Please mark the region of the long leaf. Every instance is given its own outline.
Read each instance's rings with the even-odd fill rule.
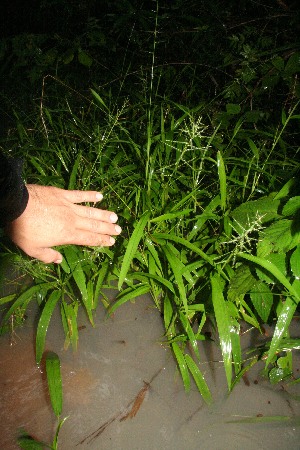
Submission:
[[[206,382],[202,373],[197,365],[190,355],[186,354],[185,357],[186,362],[189,369],[192,374],[193,377],[198,389],[206,403],[209,404],[212,402],[212,398],[211,393]]]
[[[120,271],[118,285],[118,289],[121,290],[122,286],[127,274],[139,244],[144,232],[144,229],[149,219],[151,212],[146,211],[141,217],[135,228],[129,241],[127,247],[124,257],[122,265]]]
[[[38,365],[41,360],[43,354],[45,343],[46,335],[50,320],[56,305],[61,296],[61,292],[57,290],[51,293],[48,300],[46,302],[38,323],[37,329],[36,340],[36,361]]]
[[[160,216],[154,218],[150,220],[150,222],[155,223],[167,220],[172,220],[172,219],[186,215],[187,215],[194,210],[191,209],[185,209],[185,210],[174,212],[164,214]]]
[[[63,398],[62,389],[62,382],[60,366],[60,361],[58,355],[51,351],[46,353],[46,369],[47,379],[50,397],[51,402],[54,413],[58,417],[61,415],[62,411]]]
[[[168,245],[163,246],[163,249],[167,258],[173,273],[178,289],[179,293],[179,297],[184,307],[186,314],[188,314],[188,309],[186,293],[182,275],[180,270],[181,268],[178,263],[178,260],[174,254],[171,249]]]
[[[31,287],[21,294],[19,296],[14,302],[6,313],[3,319],[2,318],[2,323],[5,324],[10,317],[15,311],[17,308],[21,307],[25,307],[30,301],[34,299],[35,295],[39,293],[42,289],[43,293],[52,287],[54,283],[41,283],[37,285]]]
[[[93,314],[92,316],[93,301],[93,297],[89,296],[87,288],[86,279],[80,260],[80,255],[77,251],[73,246],[69,246],[64,249],[65,255],[73,277],[76,284],[80,292],[82,297],[82,301],[87,313],[89,319],[92,325],[94,325]]]
[[[185,358],[183,353],[181,349],[178,345],[177,343],[173,342],[171,345],[173,351],[176,358],[181,375],[183,380],[184,386],[186,392],[189,392],[190,388],[190,377]]]
[[[211,277],[212,297],[212,300],[216,319],[223,358],[228,387],[229,389],[231,388],[232,372],[232,355],[231,332],[231,323],[225,299],[224,300],[220,277],[218,274],[213,274]]]
[[[144,284],[141,286],[135,287],[128,292],[124,295],[122,292],[122,294],[118,296],[118,300],[112,306],[109,310],[109,314],[111,314],[120,306],[130,300],[132,300],[137,297],[145,294],[149,292],[151,288],[149,284]]]
[[[218,151],[217,154],[217,163],[219,179],[220,187],[220,191],[221,207],[224,212],[226,208],[227,196],[227,191],[226,174],[224,162],[220,151]]]
[[[248,260],[252,262],[261,266],[271,273],[285,288],[289,291],[291,295],[295,297],[296,302],[298,303],[300,299],[300,297],[298,293],[293,287],[288,280],[283,274],[277,267],[276,265],[269,261],[265,258],[261,258],[256,256],[244,253],[238,253],[238,256]]]
[[[284,303],[283,307],[279,316],[277,320],[272,340],[270,345],[270,349],[268,353],[268,357],[266,361],[266,368],[270,362],[271,362],[278,350],[280,346],[282,340],[285,335],[288,328],[295,313],[297,306],[295,302],[291,297],[287,297]]]
[[[154,240],[157,239],[170,240],[172,241],[180,244],[191,250],[200,256],[213,267],[215,267],[215,264],[212,258],[206,254],[194,244],[190,243],[187,239],[181,238],[173,234],[161,233],[156,233],[152,235],[152,236]]]

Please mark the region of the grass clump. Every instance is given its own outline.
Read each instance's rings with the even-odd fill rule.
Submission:
[[[137,48],[150,48],[151,61],[144,65],[145,53],[141,57],[141,67],[125,70],[126,58],[116,64],[120,84],[117,89],[110,80],[100,85],[95,78],[88,92],[70,88],[52,76],[42,80],[43,90],[38,112],[24,118],[17,117],[17,125],[9,134],[9,145],[25,160],[26,181],[59,187],[101,190],[105,196],[101,207],[117,211],[123,232],[113,249],[68,247],[61,249],[64,259],[62,266],[46,265],[26,259],[16,251],[13,260],[34,279],[34,285],[16,294],[2,298],[1,303],[8,306],[3,319],[3,331],[13,316],[22,317],[31,301],[37,300],[41,310],[37,331],[36,348],[37,363],[42,358],[46,333],[54,308],[60,307],[66,345],[76,349],[78,340],[77,317],[79,307],[83,307],[92,325],[95,310],[100,301],[110,314],[127,302],[149,292],[156,307],[162,315],[165,328],[164,342],[172,349],[187,392],[192,379],[206,402],[211,403],[211,393],[201,369],[199,346],[206,339],[205,328],[207,322],[214,325],[219,342],[229,391],[258,360],[266,359],[266,372],[272,383],[293,376],[292,350],[299,348],[300,340],[289,337],[289,326],[297,311],[300,298],[298,257],[300,242],[298,212],[300,208],[298,175],[299,171],[299,126],[298,43],[291,37],[285,46],[272,47],[267,26],[265,40],[252,41],[254,30],[246,26],[240,34],[231,34],[224,47],[218,41],[219,55],[207,64],[205,72],[199,74],[198,67],[204,67],[205,54],[199,55],[199,61],[175,71],[174,64],[161,62],[166,54],[160,48],[160,34],[165,25],[165,42],[171,42],[171,32],[156,1],[156,11],[139,10],[137,24],[152,23],[151,40],[133,26],[125,55],[133,55]],[[262,332],[262,324],[267,323],[275,325],[274,337],[258,348],[249,359],[241,350],[240,329],[242,321]],[[196,16],[195,30],[209,30],[210,20]],[[266,107],[266,95],[277,90],[281,91],[272,108]],[[94,49],[90,46],[90,60],[82,54],[79,63],[85,67],[92,68]],[[113,303],[105,296],[104,288],[115,289],[119,290]],[[177,1],[169,15],[182,10],[184,2]],[[178,54],[183,55],[187,37],[184,33],[184,43]],[[205,88],[208,77],[213,81],[206,93]],[[57,99],[61,89],[65,90],[64,99]],[[186,24],[191,24],[192,16],[185,15]],[[200,38],[193,28],[194,44]],[[214,22],[212,31],[221,31]],[[209,17],[215,17],[216,11],[209,11]],[[124,28],[118,30],[120,42]]]

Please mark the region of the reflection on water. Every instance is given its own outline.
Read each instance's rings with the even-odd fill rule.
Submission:
[[[133,303],[129,303],[121,307],[111,319],[105,319],[100,309],[97,313],[95,329],[91,327],[82,315],[78,350],[76,354],[63,350],[63,337],[59,315],[50,324],[47,341],[47,348],[57,352],[61,357],[64,392],[64,403],[63,416],[70,416],[61,430],[59,450],[157,450],[186,450],[279,449],[286,448],[290,450],[299,449],[300,427],[296,421],[273,423],[227,423],[234,420],[248,417],[277,415],[300,416],[300,403],[295,396],[300,395],[300,386],[296,385],[285,390],[279,385],[272,386],[260,377],[257,368],[250,372],[248,385],[240,383],[228,397],[226,390],[226,381],[217,346],[209,343],[201,344],[203,363],[202,367],[213,393],[214,405],[207,407],[193,386],[189,394],[184,393],[179,375],[169,351],[159,343],[163,330],[160,316],[146,296]],[[0,430],[1,450],[16,450],[15,437],[18,429],[22,428],[42,440],[50,442],[56,425],[50,406],[44,373],[34,364],[34,339],[31,326],[29,322],[24,328],[17,331],[15,342],[12,346],[7,336],[1,337],[0,354]],[[139,405],[135,415],[130,412],[136,401]]]

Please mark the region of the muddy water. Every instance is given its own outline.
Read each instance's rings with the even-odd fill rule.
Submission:
[[[185,393],[175,364],[169,352],[160,342],[163,331],[161,318],[148,297],[142,297],[134,303],[125,304],[117,311],[112,319],[106,319],[100,307],[97,313],[95,329],[90,326],[82,315],[80,322],[81,327],[78,352],[63,351],[63,338],[59,315],[52,321],[48,333],[47,348],[58,352],[61,358],[64,389],[64,403],[63,416],[69,416],[61,430],[59,441],[59,450],[170,450],[253,450],[300,449],[300,400],[300,385],[283,388],[281,384],[272,386],[260,376],[258,367],[248,374],[247,384],[241,382],[228,397],[225,378],[218,347],[212,343],[201,344],[202,359],[203,363],[201,367],[213,392],[214,402],[212,406],[207,407],[193,385],[190,394]],[[34,360],[34,338],[32,325],[29,318],[24,328],[18,330],[12,341],[7,335],[0,339],[0,450],[17,450],[16,437],[18,430],[22,428],[36,437],[50,443],[56,424],[49,402],[43,368],[36,367]],[[271,423],[238,423],[234,421],[255,416],[284,415],[292,418],[288,421]],[[134,418],[127,416],[138,394],[141,405]],[[245,337],[244,346],[248,346],[252,337],[249,332]],[[299,375],[300,357],[295,364],[295,373]]]

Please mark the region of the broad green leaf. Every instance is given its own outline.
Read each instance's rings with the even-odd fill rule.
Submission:
[[[286,254],[284,253],[271,253],[265,256],[266,261],[268,261],[278,268],[283,275],[286,276]],[[258,276],[261,281],[265,281],[267,283],[273,283],[277,281],[270,274],[270,273],[260,269],[261,268],[257,267],[256,272]]]
[[[151,288],[149,284],[144,284],[133,288],[130,288],[129,292],[125,291],[120,294],[117,296],[117,300],[109,309],[109,314],[113,314],[116,309],[123,304],[130,300],[132,300],[137,297],[145,294],[149,292]]]
[[[269,252],[281,252],[286,253],[294,247],[300,242],[300,229],[294,230],[294,220],[282,219],[274,223],[260,233],[260,240],[258,243],[258,252],[261,256],[265,256],[266,252],[263,253],[261,249],[267,247]]]
[[[232,355],[231,332],[231,321],[229,316],[227,307],[225,299],[224,299],[220,277],[218,274],[212,274],[210,280],[211,280],[212,294],[212,300],[217,324],[220,342],[221,349],[223,357],[224,364],[228,387],[230,389],[231,385],[232,375]]]
[[[282,213],[285,216],[291,216],[296,214],[300,209],[300,196],[296,196],[289,199],[283,208]]]
[[[61,297],[61,291],[57,290],[51,293],[48,300],[46,302],[40,317],[37,328],[36,341],[36,361],[38,365],[41,360],[44,351],[46,335],[51,317],[58,301]]]
[[[58,417],[61,415],[62,411],[63,398],[62,387],[62,381],[60,367],[60,362],[59,358],[57,354],[51,351],[46,353],[46,369],[47,379],[50,397],[51,402],[54,413]]]
[[[292,178],[287,182],[285,184],[275,196],[273,200],[280,200],[288,196],[291,190],[295,184],[296,180],[295,178]]]
[[[295,297],[295,299],[299,300],[299,296],[298,293],[292,286],[288,280],[276,266],[272,263],[265,259],[252,255],[244,253],[238,253],[238,256],[247,260],[262,267],[268,271],[289,291],[291,295]]]
[[[191,357],[190,355],[186,354],[185,353],[185,357],[186,363],[193,377],[199,391],[203,398],[207,404],[211,404],[212,400],[211,394],[203,375],[199,368],[195,362]]]
[[[250,290],[257,281],[252,274],[248,266],[246,265],[240,265],[236,270],[234,274],[231,278],[229,284],[227,297],[229,301],[234,301],[249,292]]]
[[[179,369],[183,380],[184,387],[186,392],[190,392],[190,377],[189,372],[185,358],[184,354],[179,346],[176,342],[171,343],[171,347],[173,351],[178,364]]]
[[[300,279],[300,245],[298,245],[291,256],[290,260],[290,264],[293,275],[295,278]]]
[[[124,282],[131,263],[137,250],[139,244],[142,237],[144,233],[144,229],[150,217],[150,212],[146,211],[141,217],[135,228],[129,241],[127,247],[124,257],[120,272],[118,284],[118,288],[120,291]]]
[[[231,214],[231,215],[234,220],[234,226],[238,233],[242,233],[244,230],[248,230],[250,225],[260,217],[261,223],[265,223],[276,218],[278,218],[281,216],[277,213],[280,204],[280,200],[275,200],[270,197],[265,197],[260,199],[244,203],[235,209]]]
[[[250,297],[253,304],[256,310],[262,321],[266,323],[268,319],[273,303],[273,294],[268,285],[264,281],[260,281],[255,284],[255,286],[250,292]]]
[[[218,151],[217,154],[217,162],[218,172],[220,187],[220,191],[221,207],[224,212],[226,210],[227,196],[227,189],[226,174],[225,165],[220,151]]]

